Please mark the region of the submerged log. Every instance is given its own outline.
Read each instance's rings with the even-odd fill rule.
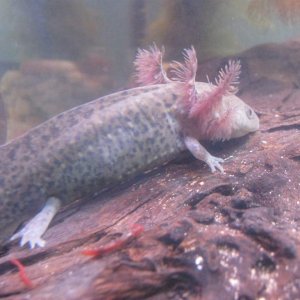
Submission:
[[[300,75],[299,71],[300,53],[300,42],[291,42],[284,44],[272,44],[259,46],[239,54],[243,68],[240,96],[260,114],[261,130],[245,138],[208,146],[213,154],[228,158],[224,166],[226,174],[211,174],[208,168],[188,155],[136,179],[132,182],[96,196],[88,202],[82,201],[64,209],[56,218],[53,225],[45,235],[46,247],[33,250],[19,248],[16,244],[2,251],[0,262],[0,298],[9,299],[76,299],[221,299],[246,299],[295,299],[300,297],[300,260],[299,255],[300,239],[298,231],[300,224],[300,175],[299,171],[300,155]],[[27,275],[35,286],[29,290],[20,279],[15,266],[8,261],[17,257],[26,266]],[[124,242],[97,257],[91,257],[81,254],[84,249],[101,249],[112,242],[120,240]],[[211,75],[226,61],[217,59],[204,64],[198,69]],[[136,223],[144,225],[144,233],[126,240],[126,235]]]

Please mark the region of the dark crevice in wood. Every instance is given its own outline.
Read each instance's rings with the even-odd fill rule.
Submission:
[[[198,205],[201,201],[209,195],[215,193],[225,196],[233,195],[234,194],[234,190],[233,185],[229,184],[225,184],[212,188],[214,189],[208,190],[210,191],[196,193],[191,196],[187,199],[185,200],[185,204],[191,206],[189,207],[193,208]]]
[[[282,125],[270,128],[265,131],[272,133],[270,132],[283,131],[281,130],[286,131],[293,130],[295,129],[300,130],[300,124],[290,124],[286,125]]]
[[[21,290],[22,291],[17,291],[9,293],[1,293],[0,291],[0,299],[10,298],[10,300],[12,296],[16,296],[21,294],[25,292]]]

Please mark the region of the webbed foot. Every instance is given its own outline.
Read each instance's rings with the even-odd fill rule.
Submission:
[[[13,235],[10,239],[11,240],[21,239],[20,246],[22,247],[28,242],[32,250],[36,246],[41,247],[45,247],[45,241],[41,237],[46,231],[51,221],[59,209],[60,207],[60,200],[56,198],[52,197],[47,200],[45,205],[41,211],[33,218],[19,231]]]
[[[200,144],[198,140],[192,137],[188,136],[184,137],[184,142],[188,150],[192,153],[194,157],[207,163],[213,173],[217,170],[218,170],[222,173],[224,173],[224,170],[221,164],[222,163],[224,162],[224,159],[217,157],[213,156]]]

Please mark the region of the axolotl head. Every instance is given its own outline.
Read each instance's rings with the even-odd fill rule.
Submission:
[[[229,135],[224,139],[228,139],[241,137],[249,133],[257,131],[259,128],[259,119],[257,115],[252,108],[239,98],[234,95],[223,96],[222,104],[223,114],[227,114],[228,121],[225,116],[224,125],[226,128]]]
[[[214,86],[206,83],[196,82],[196,89],[199,96],[198,103],[191,108],[190,113],[194,129],[193,128],[194,135],[201,139],[207,139],[212,141],[223,140],[227,140],[244,136],[259,129],[259,118],[252,108],[234,94],[230,93],[218,92],[219,87]]]
[[[195,48],[192,45],[190,49],[183,50],[184,62],[182,63],[174,61],[171,65],[171,72],[173,75],[170,80],[163,68],[162,60],[164,49],[160,50],[154,44],[149,50],[139,49],[135,62],[137,82],[144,85],[163,84],[171,84],[178,95],[178,113],[183,132],[198,139],[219,140],[226,140],[243,136],[259,129],[259,120],[253,109],[235,95],[238,91],[237,87],[241,70],[241,65],[239,60],[229,60],[228,64],[221,70],[215,80],[215,84],[196,81],[196,74],[198,65]]]

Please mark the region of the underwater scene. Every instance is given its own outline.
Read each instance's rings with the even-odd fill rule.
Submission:
[[[300,299],[300,0],[33,0],[21,1],[1,0],[0,6],[0,299],[122,299]]]

